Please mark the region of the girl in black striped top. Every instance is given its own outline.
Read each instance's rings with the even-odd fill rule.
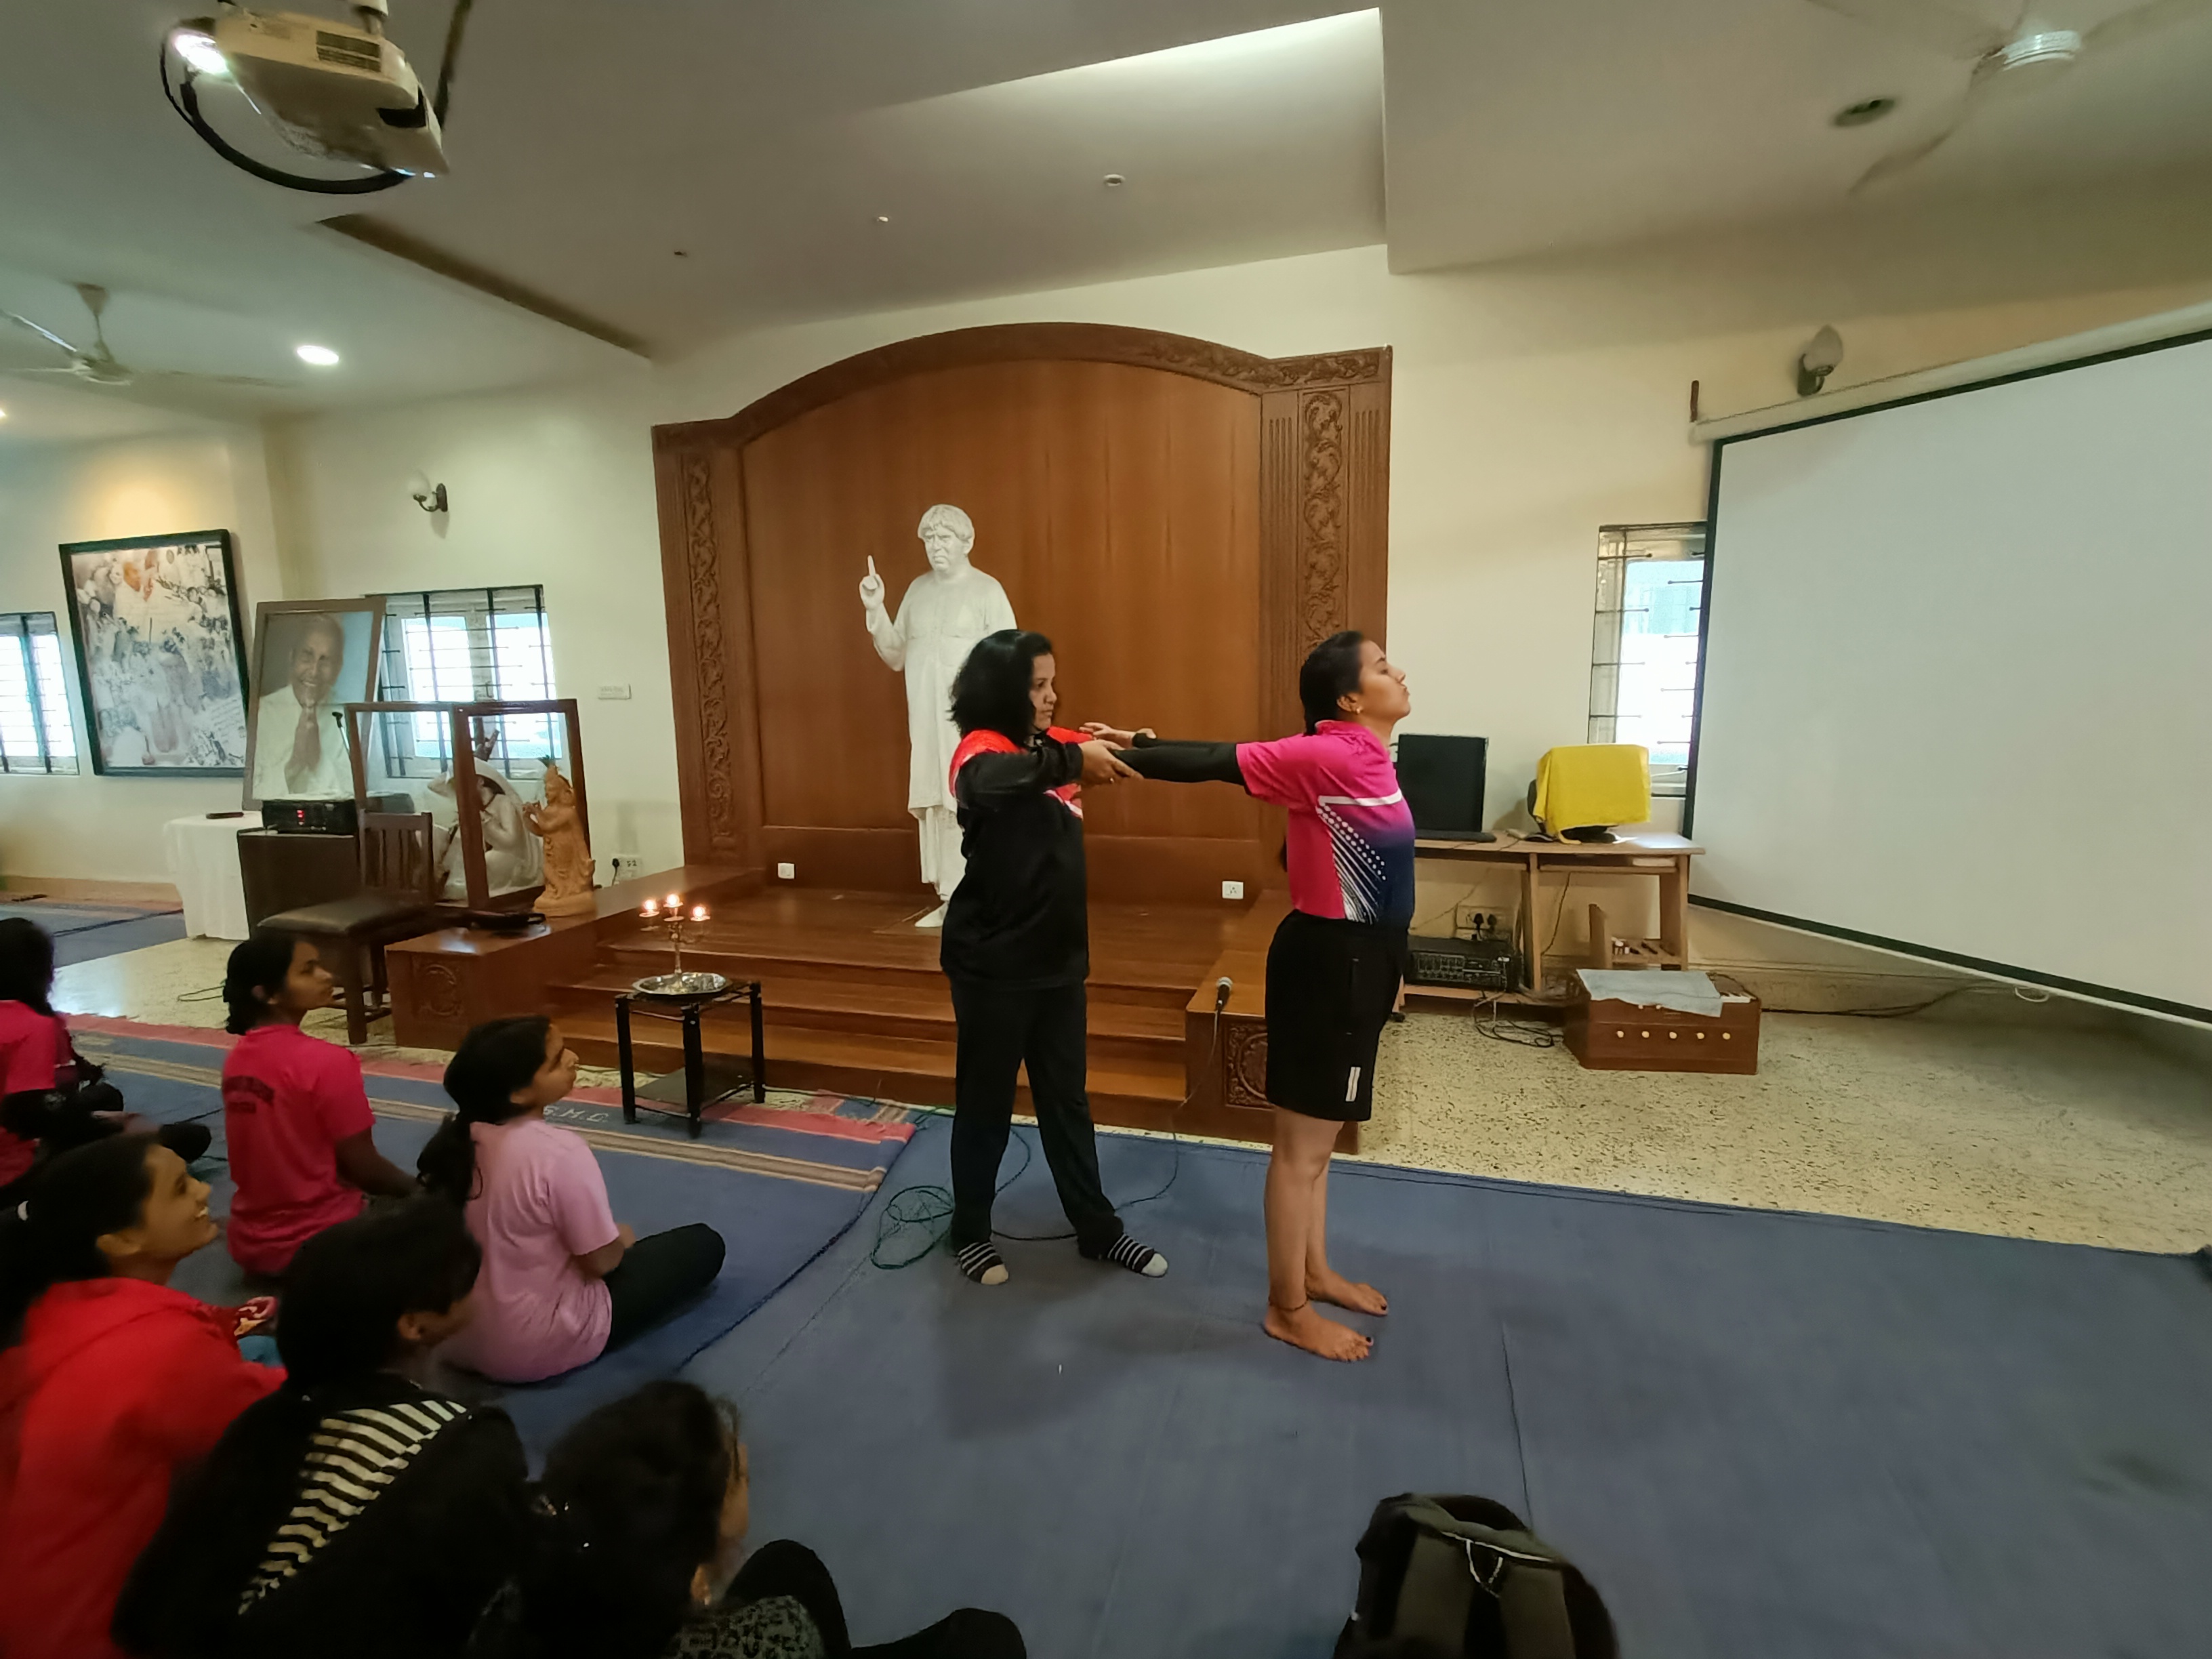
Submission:
[[[526,1463],[517,1434],[503,1412],[470,1409],[413,1381],[415,1362],[467,1322],[481,1254],[455,1208],[422,1198],[343,1223],[308,1240],[286,1275],[276,1341],[289,1372],[285,1387],[240,1415],[196,1478],[179,1484],[161,1529],[140,1559],[118,1607],[113,1635],[131,1653],[167,1656],[431,1656],[459,1654],[483,1607],[514,1565],[524,1528]]]

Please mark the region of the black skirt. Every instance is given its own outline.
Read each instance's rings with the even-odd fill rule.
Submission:
[[[1373,1075],[1379,1037],[1395,1001],[1407,957],[1406,928],[1322,918],[1294,910],[1280,923],[1269,949],[1267,973],[1267,1096],[1272,1104],[1307,1115],[1333,1121],[1365,1121],[1371,1115]]]

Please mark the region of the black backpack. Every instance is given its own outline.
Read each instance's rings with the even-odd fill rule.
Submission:
[[[1533,1534],[1510,1509],[1480,1497],[1404,1494],[1379,1503],[1357,1548],[1361,1567],[1356,1611],[1335,1644],[1335,1659],[1614,1659],[1619,1649],[1610,1618],[1596,1592],[1570,1562]]]

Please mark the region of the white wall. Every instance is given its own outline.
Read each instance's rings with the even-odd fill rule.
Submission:
[[[945,329],[1012,320],[1079,319],[1168,329],[1273,356],[1385,344],[1395,348],[1389,650],[1410,674],[1417,706],[1408,729],[1482,732],[1492,738],[1493,809],[1521,793],[1544,748],[1583,740],[1598,525],[1698,518],[1704,509],[1705,454],[1685,441],[1689,382],[1702,380],[1706,412],[1778,401],[1797,345],[1824,319],[1843,328],[1851,353],[1838,384],[2172,307],[2212,292],[2201,282],[2025,299],[2001,304],[1856,317],[1849,283],[1802,280],[1795,311],[1777,304],[1771,270],[1730,290],[1705,261],[1675,255],[1401,278],[1380,247],[801,325],[734,338],[684,361],[592,384],[307,421],[272,434],[282,527],[304,592],[531,580],[546,583],[561,690],[582,697],[599,855],[635,851],[653,868],[678,858],[672,726],[647,429],[655,422],[724,416],[800,374],[876,344]],[[447,484],[454,508],[444,533],[407,501],[406,479],[418,471]],[[629,703],[589,701],[606,682],[631,684]],[[982,526],[978,560],[988,568],[990,526]]]
[[[271,524],[264,439],[258,429],[213,428],[81,445],[35,445],[0,448],[0,611],[52,611],[61,635],[82,771],[75,776],[0,775],[0,875],[131,882],[167,881],[160,826],[168,818],[241,805],[242,784],[232,780],[103,778],[90,768],[90,733],[77,683],[58,549],[64,543],[216,528],[233,532],[241,609],[249,635],[256,602],[285,597]]]
[[[559,691],[582,698],[598,857],[630,852],[662,868],[680,858],[670,686],[648,438],[653,423],[725,416],[797,376],[872,345],[945,329],[1012,320],[1080,319],[1165,329],[1277,356],[1382,344],[1395,348],[1389,649],[1412,676],[1417,730],[1482,732],[1492,738],[1493,813],[1522,791],[1542,749],[1584,734],[1597,526],[1698,517],[1704,508],[1705,455],[1685,441],[1690,381],[1701,380],[1708,414],[1786,398],[1794,353],[1820,322],[1842,331],[1848,352],[1836,386],[1996,350],[2212,298],[2212,221],[2150,201],[2069,207],[2062,235],[2033,216],[1946,213],[1905,225],[1787,228],[1456,273],[1394,276],[1380,247],[781,328],[730,339],[685,359],[574,385],[310,418],[271,428],[264,471],[256,444],[236,434],[0,453],[0,606],[60,609],[57,542],[219,523],[238,532],[250,599],[520,581],[545,584]],[[0,856],[7,869],[44,875],[158,876],[162,818],[233,802],[230,787],[82,780],[0,780]],[[450,520],[426,517],[408,497],[416,474],[448,485]],[[1562,922],[1562,949],[1581,938],[1579,887]],[[1789,960],[1830,963],[1833,950],[1783,944]],[[632,688],[628,702],[597,700],[613,684]],[[270,555],[272,517],[285,580]]]

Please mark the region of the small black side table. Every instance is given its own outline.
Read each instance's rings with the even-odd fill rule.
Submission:
[[[639,1121],[631,1027],[632,1010],[647,1018],[682,1022],[685,1084],[684,1099],[690,1137],[698,1138],[702,1132],[706,1085],[701,1016],[706,1009],[738,1000],[750,1004],[751,1050],[750,1083],[756,1104],[765,1101],[765,1053],[761,982],[733,983],[720,992],[690,996],[655,996],[633,992],[621,993],[614,1000],[624,1122]]]

